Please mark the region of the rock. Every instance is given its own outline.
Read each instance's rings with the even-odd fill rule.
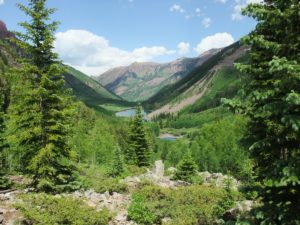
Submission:
[[[225,221],[232,220],[236,219],[239,215],[246,214],[244,213],[250,212],[253,207],[254,202],[249,200],[244,200],[246,201],[238,202],[234,208],[228,210],[224,213],[223,218]]]
[[[164,165],[162,160],[157,160],[159,161],[155,161],[155,163],[153,173],[155,175],[158,177],[163,177],[164,175]]]
[[[174,167],[170,167],[166,170],[171,173],[174,173],[178,170]]]
[[[161,224],[165,224],[171,221],[171,218],[167,217],[165,218],[163,218],[161,222],[163,223]]]
[[[222,173],[210,173],[206,171],[204,172],[199,172],[198,175],[202,177],[204,182],[204,185],[214,185],[218,187],[223,187],[225,186],[228,179],[230,179],[231,184],[231,188],[234,190],[237,190],[239,185],[239,183],[236,179],[232,177],[227,175],[223,175]]]
[[[110,194],[107,190],[104,194],[104,196],[107,198],[105,199],[109,199],[111,195]]]

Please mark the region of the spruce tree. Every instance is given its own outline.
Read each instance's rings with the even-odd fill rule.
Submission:
[[[68,188],[73,179],[73,168],[70,163],[71,155],[71,151],[67,143],[68,127],[70,120],[72,100],[68,90],[65,89],[64,81],[62,75],[63,71],[62,67],[57,61],[57,56],[53,52],[54,32],[58,23],[54,22],[49,23],[50,17],[54,10],[46,8],[46,0],[29,0],[29,6],[19,5],[19,8],[23,11],[31,18],[30,22],[20,23],[25,30],[25,34],[17,33],[20,40],[18,43],[28,55],[19,68],[15,70],[14,76],[16,81],[12,88],[12,100],[10,110],[10,118],[13,138],[19,151],[22,164],[24,171],[33,175],[33,186],[40,191],[55,192]]]
[[[192,155],[188,152],[187,152],[179,163],[178,163],[176,172],[175,173],[173,178],[176,180],[180,180],[188,182],[192,182],[192,178],[196,175],[197,169],[197,167],[191,156]]]
[[[300,100],[300,5],[299,0],[266,0],[261,4],[251,4],[244,10],[244,14],[257,19],[256,29],[243,39],[244,43],[251,47],[249,64],[238,65],[239,69],[250,76],[250,81],[246,86],[247,101],[242,105],[249,118],[249,123],[247,139],[251,144],[250,151],[252,156],[255,160],[258,179],[262,184],[262,188],[259,193],[263,204],[256,215],[261,224],[300,224]]]
[[[127,153],[127,160],[129,157],[133,157],[133,159],[128,159],[133,161],[136,165],[140,167],[149,165],[150,155],[150,149],[148,144],[147,135],[144,126],[143,122],[144,120],[141,106],[139,103],[136,108],[136,114],[134,118],[132,123],[130,136],[129,141],[129,149]]]
[[[6,160],[4,156],[4,152],[8,147],[7,141],[5,135],[6,130],[5,127],[5,115],[7,107],[8,102],[8,92],[7,88],[8,86],[3,74],[0,74],[0,190],[8,188],[11,184],[7,178],[6,179],[7,171],[6,164]]]
[[[112,177],[116,177],[118,176],[124,171],[124,167],[123,160],[120,148],[118,148],[120,147],[116,148],[114,155],[114,158],[112,168],[110,175],[114,176]]]
[[[125,152],[124,150],[125,156],[125,162],[130,165],[136,165],[136,160],[135,147],[134,143],[135,139],[134,127],[134,122],[133,118],[131,118],[129,124],[129,130],[128,145],[126,147]]]

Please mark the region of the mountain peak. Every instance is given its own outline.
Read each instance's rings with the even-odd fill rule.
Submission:
[[[8,30],[5,23],[1,20],[0,21],[0,39],[12,37],[14,36],[14,34],[8,31]]]

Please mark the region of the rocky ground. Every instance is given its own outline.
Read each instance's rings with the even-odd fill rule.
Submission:
[[[134,221],[127,221],[127,210],[131,201],[131,194],[129,193],[122,194],[114,192],[112,193],[107,192],[103,193],[98,193],[93,190],[88,190],[86,191],[83,190],[68,194],[57,195],[57,197],[64,195],[76,198],[79,198],[86,202],[86,204],[99,210],[106,208],[115,214],[114,218],[108,225],[135,225]],[[127,184],[132,191],[141,184],[147,182],[163,187],[170,188],[176,188],[180,186],[186,186],[191,184],[181,181],[175,181],[171,180],[171,176],[165,176],[164,165],[162,161],[156,161],[153,171],[148,170],[145,174],[128,177],[120,181]],[[0,192],[0,225],[15,225],[17,221],[21,219],[21,215],[19,213],[12,205],[18,200],[16,196],[22,192],[26,192],[26,190],[22,191],[12,190],[8,190],[4,192]],[[198,174],[203,177],[204,185],[215,185],[219,187],[223,187],[229,178],[228,176],[217,173],[202,172]],[[237,206],[227,212],[226,217],[235,216],[241,212],[248,211],[252,208],[253,202],[251,201],[245,201],[237,204]],[[231,182],[232,188],[237,189],[240,183],[234,178],[230,178]],[[176,169],[174,168],[169,168],[167,173],[172,174]],[[22,182],[22,179],[18,179],[14,177],[17,181]]]

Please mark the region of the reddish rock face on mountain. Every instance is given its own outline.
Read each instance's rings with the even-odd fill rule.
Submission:
[[[12,37],[14,37],[14,34],[8,31],[6,25],[3,21],[0,20],[0,39]]]
[[[118,95],[129,101],[142,101],[147,99],[158,92],[157,91],[166,86],[174,83],[183,77],[195,68],[199,66],[215,54],[221,50],[219,49],[212,49],[195,58],[181,58],[169,63],[138,62],[133,63],[128,66],[119,67],[111,69],[110,70],[95,78],[98,81],[107,88]]]

